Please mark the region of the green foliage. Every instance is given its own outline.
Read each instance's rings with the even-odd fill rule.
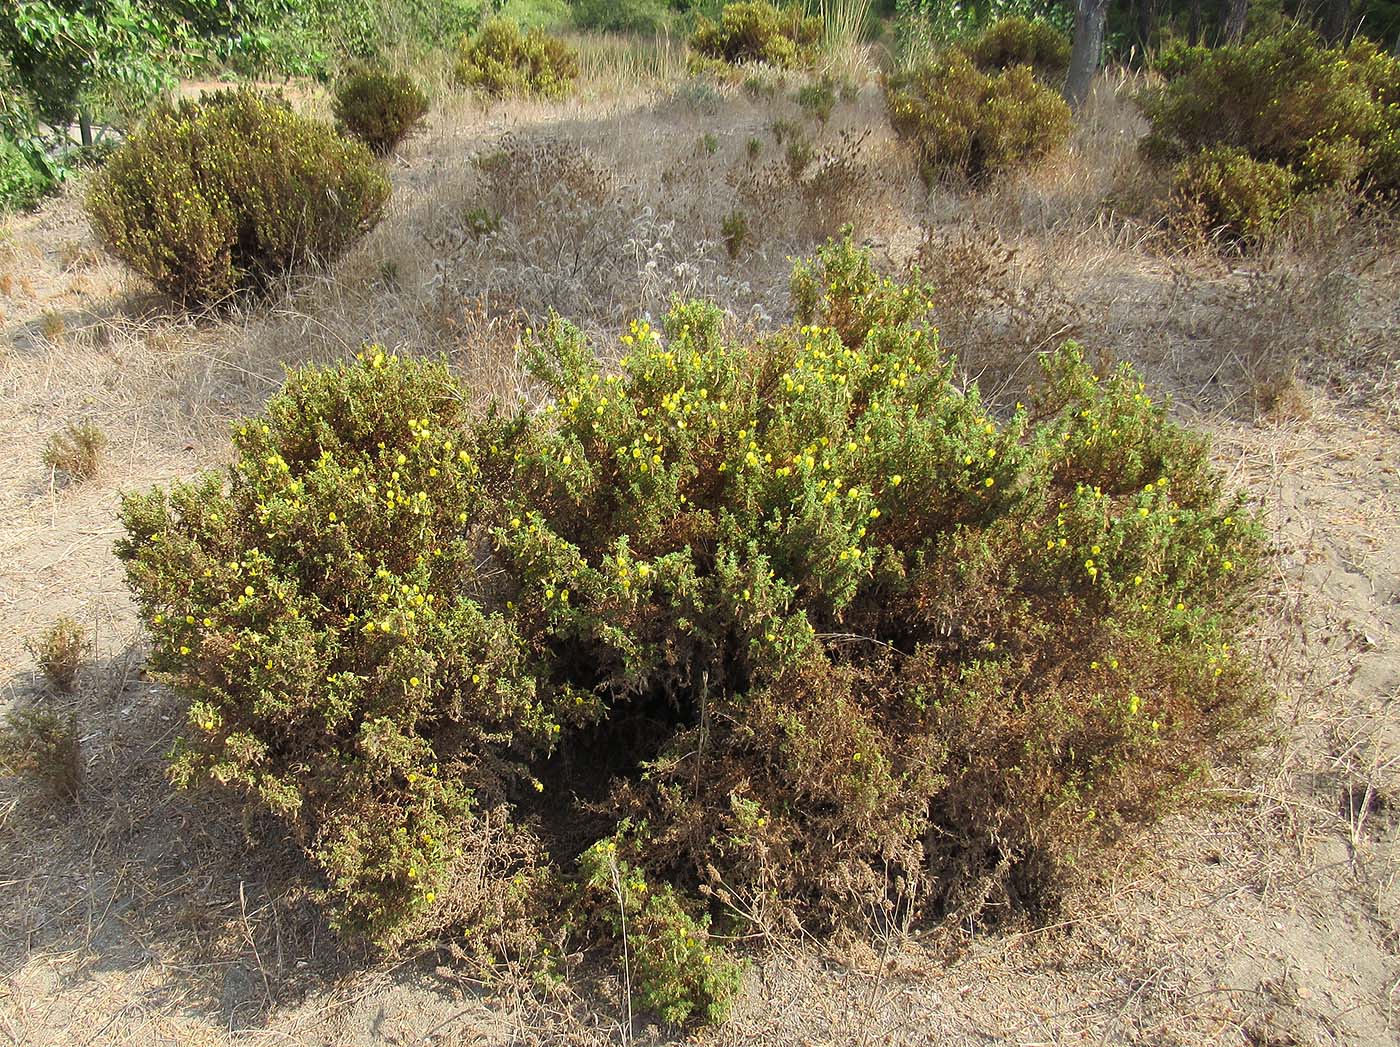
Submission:
[[[248,90],[240,89],[157,110],[96,176],[86,204],[96,236],[105,248],[174,298],[197,304],[215,303],[241,287],[259,288],[297,265],[328,262],[378,221],[391,188],[365,146],[341,138],[328,127]]]
[[[737,258],[749,240],[750,232],[748,219],[744,212],[735,210],[729,213],[721,222],[721,238],[731,259]]]
[[[26,647],[35,658],[45,679],[60,692],[70,692],[73,688],[83,658],[89,647],[86,633],[80,624],[68,617],[60,617],[38,637],[26,643]]]
[[[991,177],[1009,168],[1039,161],[1064,144],[1070,128],[1070,109],[1056,91],[1036,81],[1029,68],[1019,65],[1001,72],[986,73],[977,69],[967,55],[954,48],[940,57],[888,77],[884,83],[887,110],[895,130],[913,145],[926,176],[953,169],[976,179]]]
[[[495,18],[485,24],[477,35],[463,41],[455,69],[455,78],[465,86],[498,97],[517,95],[560,99],[571,91],[579,71],[577,56],[574,50],[561,40],[535,28],[524,34],[516,23],[502,18]]]
[[[710,941],[708,913],[694,914],[671,885],[652,886],[643,871],[619,856],[617,841],[610,839],[597,842],[579,857],[584,904],[592,910],[623,951],[636,998],[643,1008],[676,1025],[695,1018],[709,1025],[723,1021],[741,981],[741,967]]]
[[[976,65],[983,70],[1005,70],[1017,65],[1030,66],[1037,77],[1048,82],[1062,82],[1068,69],[1070,57],[1070,39],[1067,34],[1049,23],[1020,16],[1008,16],[991,23],[969,44],[968,51]]]
[[[553,32],[567,28],[573,22],[573,13],[569,3],[564,0],[506,0],[498,6],[496,17],[509,21],[526,31],[537,30]]]
[[[1173,806],[1215,755],[1248,735],[1262,690],[1234,651],[1265,541],[1245,501],[1225,493],[1202,440],[1172,424],[1129,369],[1096,376],[1073,345],[1046,357],[1044,388],[1030,407],[998,419],[939,349],[923,280],[889,280],[847,238],[794,269],[796,322],[747,345],[728,341],[722,312],[707,303],[677,303],[660,329],[635,322],[610,368],[579,331],[556,318],[522,345],[536,387],[528,403],[467,419],[467,395],[443,364],[406,361],[372,350],[338,367],[293,371],[263,418],[239,426],[228,471],[124,500],[120,555],[153,638],[152,669],[187,698],[188,727],[174,760],[177,781],[230,785],[297,826],[329,876],[338,926],[388,944],[462,925],[486,942],[485,913],[549,906],[549,859],[524,813],[626,848],[585,851],[580,888],[600,920],[625,915],[634,986],[665,1017],[717,1013],[735,976],[706,940],[704,911],[673,887],[831,925],[898,903],[912,920],[934,916],[986,873],[1013,877],[1023,904],[1051,898],[1077,860]],[[593,801],[571,800],[581,772],[601,776]],[[458,905],[464,884],[496,901]]]
[[[33,206],[55,183],[33,162],[31,150],[21,147],[7,138],[0,136],[0,213],[9,210],[17,210]]]
[[[1172,208],[1177,221],[1197,227],[1208,234],[1219,232],[1236,239],[1250,239],[1269,232],[1294,202],[1299,178],[1294,172],[1274,162],[1255,160],[1244,150],[1226,146],[1208,147],[1179,163],[1174,175],[1172,190]]]
[[[747,62],[761,62],[783,69],[808,63],[814,58],[822,37],[821,19],[806,16],[798,6],[781,8],[764,0],[742,0],[725,5],[717,23],[700,16],[690,42],[691,47],[700,57],[735,65]]]
[[[819,80],[804,85],[797,91],[796,100],[800,107],[824,125],[828,122],[834,109],[836,98],[835,85],[830,77],[823,77]]]
[[[352,72],[337,87],[332,107],[340,131],[365,143],[377,155],[386,155],[421,121],[428,109],[428,98],[408,75],[372,68]]]
[[[575,0],[573,5],[574,19],[579,28],[597,31],[624,32],[643,34],[656,34],[668,28],[673,19],[673,14],[668,4],[660,0]]]
[[[1382,53],[1369,41],[1357,40],[1344,49],[1323,47],[1316,34],[1298,28],[1233,47],[1174,49],[1160,60],[1165,82],[1144,92],[1139,101],[1153,128],[1144,145],[1150,157],[1172,163],[1216,147],[1240,151],[1257,161],[1277,165],[1296,177],[1296,190],[1305,193],[1337,185],[1388,196],[1400,189],[1400,58]],[[1280,188],[1284,179],[1274,175],[1270,185]],[[1258,171],[1244,180],[1258,182]],[[1240,201],[1241,212],[1254,205]]]
[[[18,704],[7,710],[0,724],[0,773],[8,775],[25,775],[41,779],[59,800],[70,801],[77,797],[81,779],[80,747],[74,717],[32,704]]]

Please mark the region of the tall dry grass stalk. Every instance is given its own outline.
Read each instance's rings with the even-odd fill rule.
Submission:
[[[652,86],[676,81],[684,77],[686,68],[685,41],[666,32],[652,36],[639,34],[593,33],[571,34],[565,38],[578,54],[581,82],[598,90],[611,93],[623,93],[641,86]]]

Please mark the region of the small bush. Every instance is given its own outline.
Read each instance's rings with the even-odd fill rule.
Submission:
[[[1018,16],[1011,16],[999,19],[987,26],[969,46],[968,51],[976,65],[982,70],[1005,70],[1018,65],[1029,66],[1038,78],[1053,83],[1063,81],[1069,66],[1071,43],[1068,36],[1051,24]]]
[[[576,52],[564,42],[538,29],[523,33],[515,23],[502,18],[496,18],[487,22],[477,35],[463,41],[455,70],[456,79],[465,86],[496,97],[519,95],[546,98],[562,98],[570,92],[579,72]]]
[[[733,211],[722,220],[721,227],[721,236],[727,252],[731,259],[737,258],[749,240],[750,232],[747,216],[742,211]]]
[[[703,912],[694,916],[670,884],[652,887],[643,871],[620,857],[618,843],[611,839],[595,843],[580,858],[584,905],[603,925],[608,936],[625,950],[635,996],[642,1007],[672,1024],[681,1024],[695,1017],[709,1025],[723,1021],[740,983],[740,967],[709,941],[710,916]]]
[[[701,16],[690,42],[691,48],[701,57],[734,65],[755,62],[786,68],[804,64],[814,57],[822,35],[821,19],[804,15],[799,7],[781,8],[764,0],[744,0],[724,5],[718,24]]]
[[[1222,234],[1234,240],[1253,239],[1270,231],[1294,202],[1300,176],[1274,162],[1254,160],[1245,150],[1229,147],[1208,148],[1180,163],[1175,172],[1172,189],[1172,205],[1175,221],[1209,235]]]
[[[1160,63],[1165,82],[1144,92],[1138,99],[1153,128],[1143,144],[1149,158],[1173,164],[1209,149],[1235,149],[1257,161],[1286,169],[1296,175],[1296,188],[1303,193],[1336,186],[1390,197],[1400,189],[1400,58],[1378,51],[1374,44],[1359,38],[1346,48],[1325,47],[1309,30],[1296,28],[1237,46],[1214,48],[1180,48],[1166,54]]]
[[[733,977],[704,936],[707,908],[753,903],[811,927],[849,923],[894,906],[914,922],[970,907],[1000,884],[1005,902],[1046,910],[1073,870],[1121,833],[1174,807],[1217,755],[1250,739],[1263,691],[1236,650],[1265,541],[1247,502],[1225,491],[1202,439],[1174,425],[1128,368],[1098,376],[1072,345],[1044,358],[1044,384],[1030,406],[996,418],[939,349],[923,279],[889,280],[846,238],[793,271],[794,322],[750,344],[730,342],[720,310],[700,302],[676,304],[659,330],[639,321],[621,338],[621,362],[608,368],[580,332],[556,318],[522,347],[538,388],[527,402],[466,418],[468,394],[444,367],[367,350],[359,361],[292,372],[262,418],[238,425],[228,470],[124,500],[120,555],[153,639],[152,670],[185,697],[188,721],[172,765],[176,781],[229,786],[296,826],[327,875],[337,926],[388,945],[451,928],[488,943],[503,919],[517,929],[559,913],[558,860],[611,840],[622,852],[615,865],[594,848],[573,888],[602,920],[619,883],[639,989],[663,1015],[701,1014],[726,997]]]
[[[945,171],[957,170],[974,179],[990,177],[1012,167],[1036,162],[1062,146],[1068,135],[1071,120],[1068,107],[1058,93],[1036,81],[1027,67],[1017,66],[1000,73],[983,73],[961,52],[953,49],[943,56],[886,79],[884,85],[887,110],[895,130],[912,143],[926,177]]]
[[[0,774],[33,776],[45,782],[59,800],[69,801],[76,799],[81,783],[81,755],[75,719],[50,709],[24,704],[9,708],[0,724]]]
[[[89,645],[85,631],[75,620],[62,616],[40,636],[25,645],[35,658],[44,677],[55,689],[66,693],[72,690]]]
[[[42,462],[49,469],[64,473],[73,482],[86,482],[96,478],[100,470],[102,455],[108,443],[107,437],[93,421],[86,420],[78,423],[71,423],[50,438],[42,454]]]
[[[172,297],[191,304],[214,304],[240,288],[259,288],[298,265],[329,262],[379,219],[391,188],[366,147],[337,136],[330,127],[296,114],[282,104],[246,90],[224,92],[155,112],[96,175],[86,206],[100,244]]]
[[[393,74],[380,70],[361,70],[352,73],[337,86],[333,104],[333,110],[340,132],[363,142],[377,155],[387,155],[421,121],[428,109],[428,98],[406,73]]]
[[[828,77],[824,77],[820,80],[805,85],[798,90],[796,100],[801,108],[824,125],[829,121],[835,106],[836,95],[834,82]]]

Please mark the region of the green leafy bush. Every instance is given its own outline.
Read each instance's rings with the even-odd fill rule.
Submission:
[[[717,23],[701,16],[689,44],[700,57],[735,65],[748,62],[759,62],[783,68],[804,64],[814,57],[822,35],[821,19],[804,15],[799,7],[779,7],[764,0],[743,0],[725,5]]]
[[[477,35],[463,41],[455,70],[456,79],[465,86],[499,97],[516,95],[561,98],[571,91],[579,71],[576,53],[564,42],[539,30],[523,33],[514,22],[497,18],[486,23]]]
[[[1325,47],[1312,31],[1295,28],[1238,46],[1215,48],[1179,48],[1164,55],[1160,66],[1166,81],[1140,95],[1140,105],[1153,127],[1143,146],[1150,158],[1174,164],[1205,150],[1229,149],[1292,173],[1298,194],[1339,186],[1389,197],[1400,190],[1400,58],[1385,54],[1361,38],[1345,48]],[[1252,197],[1260,174],[1232,179]],[[1241,199],[1227,208],[1245,214],[1257,205],[1249,199]],[[1272,175],[1269,183],[1281,186],[1282,176]],[[1202,159],[1202,170],[1214,162]]]
[[[932,328],[929,286],[879,277],[848,239],[795,268],[797,322],[748,345],[727,340],[720,310],[703,303],[676,304],[660,330],[638,321],[622,339],[622,362],[607,369],[581,333],[556,318],[523,346],[543,403],[465,417],[468,397],[444,366],[368,352],[340,367],[294,371],[264,417],[237,427],[228,471],[124,500],[121,556],[153,639],[152,669],[188,699],[188,726],[173,763],[178,782],[230,785],[295,824],[328,874],[338,926],[390,944],[452,925],[490,942],[501,911],[526,928],[531,904],[549,910],[551,870],[584,853],[576,894],[603,921],[615,868],[623,893],[640,989],[664,1015],[705,1012],[724,999],[734,976],[706,940],[704,905],[750,902],[814,925],[844,923],[895,904],[911,919],[935,918],[989,876],[1023,904],[1047,903],[1078,859],[1172,806],[1219,751],[1246,738],[1262,692],[1235,650],[1264,539],[1245,501],[1224,491],[1201,439],[1175,426],[1127,368],[1100,378],[1072,346],[1045,358],[1045,386],[1032,405],[1001,419],[960,383]],[[622,849],[604,864],[599,839]]]
[[[1063,145],[1070,128],[1070,109],[1056,91],[1036,81],[1029,68],[1020,65],[995,74],[979,71],[967,55],[957,49],[884,80],[886,107],[895,130],[913,145],[926,176],[943,171],[956,170],[976,179],[992,176],[1009,168],[1038,161]]]
[[[575,23],[579,28],[597,31],[653,34],[663,31],[671,24],[672,14],[668,5],[662,0],[575,0],[573,7]]]
[[[33,163],[29,150],[22,148],[7,138],[0,136],[0,212],[31,207],[53,186],[53,181]]]
[[[365,145],[340,138],[328,127],[248,90],[229,91],[156,111],[96,175],[86,206],[99,243],[165,292],[187,303],[214,303],[240,288],[258,287],[299,264],[328,262],[379,220],[391,188]]]
[[[1236,239],[1250,239],[1270,231],[1293,203],[1300,178],[1294,172],[1274,162],[1255,160],[1243,149],[1222,146],[1207,148],[1180,163],[1173,174],[1172,207],[1175,219],[1209,234],[1221,233]]]
[[[421,121],[428,109],[428,98],[407,74],[368,69],[353,72],[338,84],[333,103],[333,110],[340,132],[362,141],[377,155],[386,155]]]
[[[607,937],[623,946],[629,975],[642,1006],[671,1024],[681,1024],[694,1017],[712,1025],[724,1020],[740,982],[741,968],[710,940],[708,913],[692,914],[675,889],[668,884],[653,888],[643,871],[621,858],[617,841],[610,839],[594,843],[579,859],[585,907],[604,925]]]
[[[1051,82],[1062,81],[1068,69],[1071,49],[1070,39],[1064,32],[1049,23],[1020,16],[1008,16],[992,22],[969,45],[969,53],[978,67],[984,70],[1005,70],[1017,65],[1029,66],[1038,78]]]

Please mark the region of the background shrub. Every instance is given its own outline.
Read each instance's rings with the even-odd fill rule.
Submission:
[[[7,138],[0,136],[0,211],[17,210],[33,206],[53,185],[52,180],[34,164],[28,150],[22,148]]]
[[[8,709],[0,723],[0,774],[24,775],[40,779],[59,800],[70,801],[77,797],[81,782],[81,751],[74,717],[32,704],[17,704]]]
[[[72,690],[89,644],[85,631],[79,623],[68,617],[60,617],[38,637],[28,642],[25,646],[35,658],[44,677],[55,689],[66,693]]]
[[[1337,186],[1388,196],[1400,189],[1400,59],[1377,50],[1372,43],[1359,39],[1344,49],[1325,47],[1313,32],[1297,27],[1238,46],[1215,48],[1179,48],[1164,55],[1160,65],[1166,81],[1140,95],[1140,105],[1153,126],[1143,145],[1149,157],[1171,164],[1206,150],[1228,149],[1294,173],[1299,193]],[[1243,214],[1256,205],[1243,198],[1230,207]],[[1201,160],[1202,170],[1219,162]],[[1256,184],[1257,176],[1235,182]]]
[[[897,905],[909,920],[935,916],[991,876],[1015,905],[1048,905],[1074,863],[1122,830],[1167,810],[1220,749],[1247,737],[1261,691],[1234,651],[1263,540],[1246,503],[1224,491],[1201,439],[1173,425],[1128,369],[1096,376],[1073,346],[1046,357],[1044,389],[1032,406],[997,419],[938,349],[926,284],[885,279],[847,239],[795,268],[796,322],[752,344],[732,344],[713,305],[676,304],[660,330],[638,321],[622,339],[623,360],[607,370],[580,332],[556,319],[523,347],[544,404],[464,417],[465,394],[445,368],[368,351],[355,363],[293,372],[262,418],[239,426],[228,472],[125,500],[119,550],[154,641],[152,668],[188,699],[188,726],[173,766],[178,782],[230,785],[294,823],[329,877],[339,927],[391,944],[453,924],[486,941],[487,914],[549,906],[551,874],[584,854],[575,887],[587,912],[608,920],[599,841],[611,841],[635,921],[641,985],[658,1009],[676,1016],[717,1006],[733,979],[708,946],[697,883],[721,909],[738,895],[798,921],[837,925]],[[495,900],[465,907],[456,900],[465,882]]]
[[[1062,82],[1069,66],[1071,45],[1069,37],[1058,28],[1046,22],[1018,16],[1011,16],[996,20],[985,28],[970,44],[968,50],[976,65],[983,70],[1005,70],[1017,65],[1029,66],[1038,77],[1049,82]]]
[[[297,265],[328,262],[379,220],[391,188],[364,145],[343,139],[327,127],[249,90],[229,91],[155,112],[96,176],[86,205],[99,243],[165,292],[185,302],[214,303],[240,288],[259,287]]]
[[[596,31],[626,32],[644,34],[654,34],[665,30],[672,22],[671,8],[662,0],[574,0],[573,9],[575,23],[579,28]]]
[[[747,62],[759,62],[782,68],[803,64],[813,58],[822,36],[822,24],[819,18],[806,16],[798,6],[781,8],[764,0],[744,0],[725,5],[717,23],[701,16],[690,41],[691,48],[701,57],[736,65]]]
[[[1255,238],[1270,231],[1293,203],[1300,179],[1294,172],[1274,162],[1255,160],[1243,149],[1220,146],[1205,149],[1180,163],[1175,172],[1172,188],[1172,208],[1177,221],[1197,228],[1208,235],[1220,233],[1237,240]]]
[[[999,73],[985,73],[977,69],[967,55],[955,49],[939,57],[887,78],[884,85],[887,110],[895,130],[912,144],[926,176],[953,169],[976,179],[992,176],[1008,168],[1040,160],[1065,143],[1070,127],[1070,110],[1056,91],[1036,81],[1028,67],[1016,66]]]
[[[365,143],[377,155],[386,155],[421,121],[428,108],[428,98],[406,73],[391,73],[378,69],[356,70],[339,83],[333,102],[333,110],[340,131]]]
[[[477,35],[463,41],[455,71],[456,79],[465,86],[499,97],[517,95],[559,98],[568,94],[579,71],[576,52],[564,42],[537,29],[525,33],[513,22],[503,18],[495,18],[485,24]]]

